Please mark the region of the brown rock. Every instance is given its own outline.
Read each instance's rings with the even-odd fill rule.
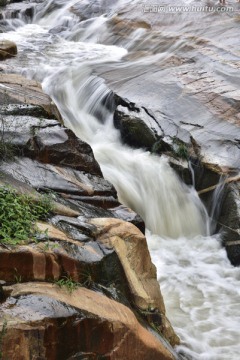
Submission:
[[[152,264],[144,235],[133,225],[120,220],[102,218],[104,219],[92,219],[88,222],[97,226],[97,241],[103,244],[107,247],[113,247],[118,255],[126,274],[134,300],[134,301],[139,308],[144,310],[150,307],[154,308],[156,307],[163,313],[165,313],[165,309],[156,276],[156,267]]]
[[[159,320],[161,324],[161,331],[165,337],[173,345],[179,343],[179,340],[165,315],[165,308],[156,274],[156,269],[151,260],[145,237],[138,228],[133,225],[123,221],[115,219],[92,219],[88,222],[97,226],[96,240],[108,248],[114,248],[123,267],[130,289],[134,304],[142,311],[155,310],[160,313]]]
[[[171,360],[175,358],[166,347],[152,334],[140,325],[131,310],[125,306],[107,298],[99,293],[80,287],[71,294],[66,290],[55,285],[39,283],[30,283],[28,284],[19,284],[12,287],[11,299],[2,306],[1,311],[0,328],[3,323],[3,319],[7,319],[7,331],[3,338],[2,345],[3,358],[15,360],[42,359],[69,359],[81,354],[88,359],[99,359],[100,357],[111,360],[118,360],[123,359],[127,360],[138,359],[145,360],[152,359]],[[13,300],[15,305],[10,305]]]
[[[11,41],[5,40],[1,40],[0,43],[0,60],[4,60],[11,57],[16,56],[17,52],[17,47],[15,43]]]

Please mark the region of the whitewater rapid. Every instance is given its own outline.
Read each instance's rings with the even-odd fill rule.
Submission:
[[[167,158],[155,156],[143,150],[134,150],[122,144],[119,132],[113,127],[112,112],[104,107],[104,99],[111,96],[111,92],[102,79],[93,74],[95,64],[108,63],[119,65],[137,38],[143,36],[144,32],[137,34],[122,46],[100,44],[96,32],[103,34],[106,30],[106,20],[113,15],[118,5],[107,15],[100,15],[89,21],[79,25],[79,19],[68,9],[78,1],[67,2],[58,0],[58,8],[49,14],[53,1],[46,1],[35,14],[33,23],[27,24],[20,18],[18,22],[9,20],[9,33],[0,35],[0,39],[5,38],[15,41],[18,45],[20,64],[17,59],[11,62],[14,70],[42,82],[44,89],[55,101],[64,119],[65,125],[70,128],[82,139],[91,145],[105,177],[116,187],[120,201],[130,207],[142,216],[148,229],[146,234],[152,259],[157,268],[158,277],[166,306],[168,316],[181,340],[181,344],[176,350],[187,355],[194,360],[238,360],[240,351],[239,336],[240,312],[239,302],[240,298],[240,269],[232,267],[221,244],[221,234],[209,236],[210,222],[205,209],[193,187],[188,187],[182,183],[168,164]],[[63,27],[63,31],[56,35],[53,30],[58,26]],[[126,2],[119,2],[119,6],[128,6]]]

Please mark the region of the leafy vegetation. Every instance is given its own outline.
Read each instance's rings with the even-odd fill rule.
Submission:
[[[35,224],[37,220],[43,219],[47,218],[52,208],[51,201],[48,196],[44,196],[40,197],[39,201],[35,202],[29,195],[19,194],[15,190],[9,187],[0,187],[0,243],[11,245],[14,245],[30,239],[36,239],[37,234],[39,233]]]
[[[71,293],[79,287],[81,286],[81,284],[77,282],[76,282],[70,277],[63,277],[63,278],[58,280],[58,281],[54,282],[60,287],[66,287],[69,292]]]

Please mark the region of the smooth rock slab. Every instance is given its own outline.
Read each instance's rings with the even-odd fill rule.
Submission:
[[[40,106],[46,111],[49,116],[62,122],[61,116],[56,106],[51,99],[47,94],[43,93],[41,86],[37,81],[30,80],[20,75],[14,74],[0,74],[0,106],[12,104],[24,104],[35,105]]]
[[[134,359],[149,360],[155,359],[168,360],[173,360],[174,356],[170,352],[156,337],[141,326],[130,309],[121,304],[107,298],[101,294],[82,288],[77,289],[71,295],[67,290],[61,289],[55,285],[40,283],[29,283],[12,286],[11,295],[5,303],[1,305],[1,314],[0,327],[6,318],[7,323],[7,332],[3,339],[2,348],[3,358],[9,358],[13,360],[29,360],[34,358],[55,360],[62,359],[69,359],[80,353],[86,359],[101,359],[118,360],[123,359],[130,360]]]
[[[55,166],[51,164],[44,164],[35,160],[32,160],[26,157],[20,157],[10,162],[5,162],[0,165],[0,170],[12,176],[16,179],[30,185],[34,188],[44,190],[48,189],[53,191],[79,195],[90,196],[98,195],[103,196],[112,196],[116,198],[116,192],[112,185],[106,180],[99,176],[92,175],[88,173],[78,171],[68,167],[59,166]]]

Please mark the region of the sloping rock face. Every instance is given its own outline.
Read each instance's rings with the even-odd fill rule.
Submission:
[[[15,285],[11,287],[11,294],[2,311],[2,315],[7,316],[9,323],[9,327],[3,340],[2,348],[6,357],[13,359],[23,359],[34,358],[34,354],[38,354],[38,359],[121,359],[129,359],[137,358],[146,360],[151,358],[165,360],[173,359],[167,350],[160,346],[159,341],[140,324],[132,312],[125,306],[100,294],[87,289],[81,288],[70,294],[54,285],[37,283],[29,283],[27,284]],[[17,301],[19,305],[12,307],[11,303]]]
[[[52,211],[47,221],[36,223],[39,231],[37,239],[30,239],[15,246],[0,242],[0,352],[3,359],[118,359],[172,359],[176,358],[170,344],[175,345],[179,341],[166,317],[164,305],[156,275],[156,270],[151,261],[144,235],[144,224],[141,218],[118,202],[116,191],[110,183],[104,179],[90,147],[61,124],[62,119],[56,107],[48,96],[42,93],[41,88],[37,82],[26,80],[20,75],[0,75],[3,86],[0,90],[1,143],[0,186],[11,186],[20,194],[27,194],[35,203],[43,193],[47,194],[51,193]]]
[[[107,24],[110,35],[102,34],[101,42],[123,46],[128,49],[128,54],[122,61],[124,66],[96,65],[95,73],[105,79],[110,89],[115,92],[115,103],[114,124],[120,130],[123,142],[133,147],[142,147],[156,154],[170,156],[170,163],[186,183],[191,184],[191,170],[194,174],[196,187],[198,191],[217,184],[223,177],[236,176],[240,170],[240,148],[239,144],[240,124],[240,92],[236,81],[239,71],[239,55],[236,51],[236,35],[240,5],[233,1],[229,1],[228,5],[232,6],[233,11],[219,14],[216,10],[217,5],[210,2],[215,11],[193,12],[167,12],[168,7],[173,5],[171,1],[155,1],[154,5],[143,3],[143,7],[132,4],[123,7],[116,16],[111,18]],[[233,264],[239,264],[239,199],[238,184],[226,186],[218,200],[219,204],[223,198],[222,206],[214,216],[214,221],[218,220],[217,230],[223,230],[223,241],[226,245],[229,258]],[[211,214],[215,194],[210,191],[201,197]],[[223,37],[223,22],[228,35]],[[194,6],[207,4],[201,2],[193,2]],[[187,169],[188,165],[186,161],[190,161],[192,169]]]

